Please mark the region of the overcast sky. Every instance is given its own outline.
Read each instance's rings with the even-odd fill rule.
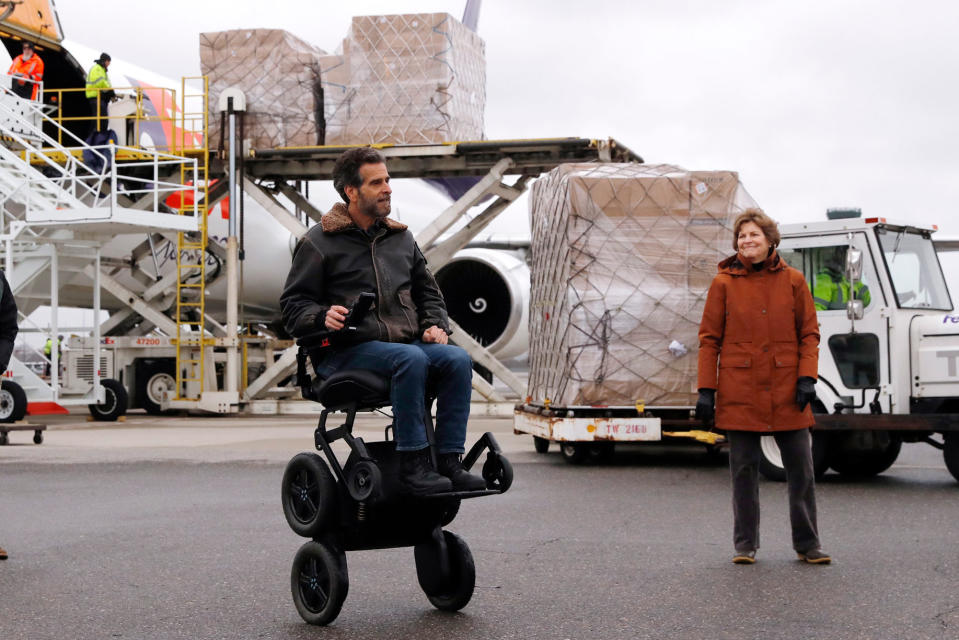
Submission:
[[[492,139],[565,136],[614,137],[650,161],[674,163],[690,169],[735,169],[754,198],[781,223],[821,219],[827,207],[859,206],[865,214],[939,225],[945,235],[958,236],[959,147],[959,3],[946,1],[722,1],[485,0],[478,29],[486,44],[487,68],[486,135]],[[67,38],[171,77],[199,74],[198,33],[238,28],[283,28],[327,51],[334,50],[346,32],[352,15],[446,11],[460,18],[466,1],[434,2],[411,0],[330,2],[321,0],[222,1],[58,0],[61,23]]]

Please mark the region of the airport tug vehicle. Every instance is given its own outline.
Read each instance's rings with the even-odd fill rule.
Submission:
[[[419,584],[432,604],[440,610],[457,611],[466,606],[474,591],[475,573],[473,557],[464,539],[443,528],[454,520],[462,500],[507,492],[513,480],[513,469],[491,433],[484,433],[462,459],[468,471],[486,450],[482,473],[487,490],[457,491],[416,497],[406,493],[399,479],[399,456],[390,437],[393,425],[386,426],[384,441],[367,442],[351,433],[358,411],[376,411],[390,404],[390,380],[371,371],[358,369],[340,371],[323,380],[310,377],[307,367],[309,345],[301,344],[297,357],[297,380],[305,399],[320,402],[324,407],[314,434],[315,446],[323,455],[307,451],[291,458],[282,480],[282,502],[285,519],[296,534],[310,539],[295,554],[291,574],[291,587],[294,604],[301,617],[310,624],[327,625],[337,617],[348,593],[347,551],[392,548],[412,546]],[[436,459],[435,434],[430,411],[434,397],[428,390],[426,398],[425,425],[435,468]],[[330,444],[342,438],[350,452],[342,465]],[[332,412],[345,412],[345,423],[332,429],[326,426]],[[355,311],[349,315],[357,323]]]

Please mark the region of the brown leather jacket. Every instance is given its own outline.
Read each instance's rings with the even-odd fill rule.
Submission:
[[[744,265],[737,255],[723,260],[708,292],[699,332],[698,388],[717,389],[715,424],[721,429],[770,432],[792,430],[811,426],[815,422],[810,407],[800,411],[795,403],[796,382],[801,375],[816,379],[818,366],[819,329],[813,300],[805,280],[799,271],[789,266],[773,251],[758,271]]]

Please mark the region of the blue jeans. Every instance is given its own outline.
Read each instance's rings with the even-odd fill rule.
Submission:
[[[437,399],[436,443],[438,453],[463,453],[470,407],[472,372],[472,362],[466,351],[456,346],[415,341],[409,344],[370,341],[336,350],[313,365],[318,376],[327,377],[340,370],[353,369],[370,370],[391,378],[390,393],[394,419],[394,432],[397,451],[415,451],[428,447],[424,422],[426,378],[431,373]]]

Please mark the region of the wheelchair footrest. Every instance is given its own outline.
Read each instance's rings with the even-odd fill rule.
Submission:
[[[488,490],[468,491],[455,491],[444,493],[439,493],[422,496],[416,496],[416,498],[425,500],[440,499],[463,499],[488,496],[489,495],[497,495],[502,492],[498,490]]]

